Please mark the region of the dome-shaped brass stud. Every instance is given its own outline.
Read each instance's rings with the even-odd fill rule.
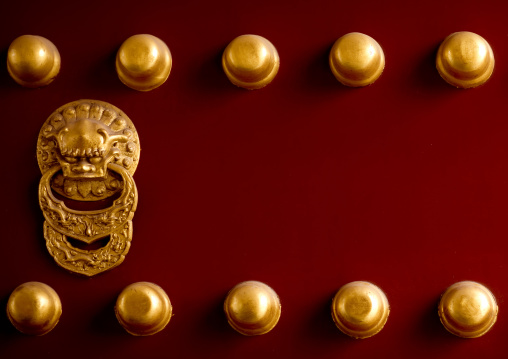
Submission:
[[[383,71],[385,66],[385,58],[383,50],[376,40],[369,36],[358,32],[353,32],[345,35],[336,40],[329,54],[329,64],[332,72],[339,82],[347,86],[354,87],[360,87],[372,84],[379,78]]]
[[[172,307],[169,298],[163,289],[154,283],[146,282],[137,282],[126,287],[120,294],[117,299],[115,309],[116,316],[119,322],[128,333],[137,336],[146,336],[154,334],[164,329],[171,319],[172,311]]]
[[[443,41],[438,50],[436,58],[436,66],[440,75],[445,81],[454,86],[460,88],[472,88],[483,84],[489,79],[493,72],[495,61],[492,49],[488,42],[483,38],[475,33],[463,31],[454,33],[450,35]]]
[[[465,338],[474,338],[482,336],[489,331],[496,321],[497,318],[498,308],[495,297],[488,288],[476,282],[468,281],[463,281],[451,285],[442,295],[438,308],[438,313],[442,324],[449,332],[457,336]]]
[[[232,328],[244,335],[249,336],[265,334],[272,330],[278,322],[281,314],[281,306],[279,298],[274,290],[266,284],[256,281],[247,281],[238,284],[229,292],[224,303],[224,310],[228,321]]]
[[[341,287],[336,294],[332,303],[332,317],[337,327],[344,333],[354,338],[361,339],[370,337],[378,333],[384,326],[387,321],[389,314],[389,304],[386,296],[381,289],[372,283],[360,281],[356,281],[347,284]]]
[[[222,60],[223,69],[228,78],[234,85],[251,90],[261,88],[267,85],[273,80],[277,73],[280,65],[280,61],[278,53],[276,49],[271,42],[261,36],[253,35],[243,35],[234,39],[226,48],[223,53]]]
[[[8,300],[7,307],[7,315],[12,324],[22,333],[33,335],[43,335],[51,331],[57,324],[60,318],[62,311],[61,301],[57,293],[49,286],[43,283],[37,282],[28,282],[19,286],[13,291]]]
[[[59,73],[61,64],[61,57],[55,45],[50,41],[44,37],[31,35],[24,35],[15,39],[11,44],[8,50],[7,61],[7,68],[10,75],[17,83],[23,86],[33,88],[41,87],[50,84]]]
[[[127,86],[138,91],[149,91],[158,87],[166,81],[170,73],[172,65],[172,57],[168,46],[160,39],[154,36],[147,34],[139,34],[130,37],[124,41],[117,53],[116,60],[116,70],[120,80]]]

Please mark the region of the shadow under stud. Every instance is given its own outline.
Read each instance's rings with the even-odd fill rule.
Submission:
[[[167,79],[170,73],[172,66],[172,57],[168,46],[160,39],[152,35],[146,34],[139,34],[130,37],[121,45],[117,53],[116,60],[116,70],[119,78],[126,86],[139,91],[150,91],[162,85]]]
[[[55,45],[50,41],[44,37],[31,35],[24,35],[15,39],[9,46],[7,57],[7,68],[10,75],[17,83],[23,86],[33,88],[42,87],[51,83],[59,73],[61,64],[61,57]]]
[[[487,333],[492,327],[497,320],[498,308],[496,300],[494,296],[490,290],[481,284],[473,281],[465,281],[455,283],[445,290],[438,305],[438,312],[441,322],[447,331],[455,335],[464,338],[474,338],[479,337]]]
[[[120,294],[117,299],[115,307],[115,313],[119,322],[128,333],[137,336],[145,336],[152,335],[164,329],[171,319],[172,313],[172,305],[165,291],[159,286],[153,283],[147,282],[137,282],[126,287]]]
[[[358,32],[353,32],[345,35],[336,40],[329,54],[329,65],[332,72],[338,81],[347,86],[352,87],[360,87],[369,85],[375,82],[381,75],[385,66],[385,58],[383,50],[376,40],[369,36]]]
[[[248,34],[240,36],[231,41],[224,51],[222,58],[222,66],[225,73],[229,80],[236,86],[251,90],[264,87],[270,83],[275,77],[279,69],[280,63],[280,59],[277,50],[271,42],[261,36]]]
[[[370,337],[378,333],[383,328],[387,321],[390,310],[389,304],[386,296],[380,288],[370,282],[356,281],[342,286],[334,296],[331,310],[333,319],[337,327],[344,333],[356,339],[362,339]]]
[[[458,88],[473,88],[481,85],[487,81],[492,75],[495,63],[494,56],[492,49],[488,42],[481,36],[471,32],[463,31],[450,34],[441,44],[438,50],[436,58],[436,67],[441,77],[450,84]]]
[[[19,286],[13,291],[8,300],[7,307],[7,316],[16,329],[23,333],[31,335],[43,335],[49,333],[57,324],[60,318],[62,311],[62,307],[60,299],[57,293],[49,286],[43,283],[37,282],[28,282]]]
[[[275,291],[270,287],[262,282],[254,281],[247,281],[238,284],[229,291],[224,303],[224,310],[228,321],[233,329],[242,334],[248,336],[261,335],[269,332],[275,327],[279,320],[281,313],[281,306],[279,298]]]
[[[37,146],[37,157],[42,176],[39,186],[39,204],[45,218],[44,233],[47,249],[58,265],[70,271],[88,276],[92,276],[115,267],[122,263],[130,247],[133,229],[132,221],[138,200],[138,194],[133,175],[139,162],[140,152],[139,137],[133,124],[126,114],[114,106],[105,102],[94,100],[79,100],[65,105],[57,109],[44,123],[39,134]],[[108,199],[112,203],[110,207],[89,211],[83,211],[69,208],[64,201],[94,202]],[[68,238],[81,242],[86,246],[109,236],[109,241],[101,248],[89,250],[75,247]]]

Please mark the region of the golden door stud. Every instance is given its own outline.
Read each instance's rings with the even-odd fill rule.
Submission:
[[[171,319],[172,311],[172,307],[169,298],[163,289],[154,283],[146,282],[137,282],[126,287],[120,294],[117,299],[115,310],[116,316],[119,322],[128,333],[137,336],[146,336],[154,334],[164,329]]]
[[[482,336],[489,331],[496,321],[498,312],[498,308],[495,297],[488,288],[476,282],[468,281],[462,281],[454,284],[447,289],[442,296],[438,308],[438,313],[443,326],[451,333],[460,337],[467,338],[474,338]]]
[[[8,300],[7,307],[7,315],[12,324],[22,333],[33,335],[43,335],[51,331],[57,324],[60,318],[62,311],[61,301],[57,293],[50,287],[44,283],[36,282],[28,282],[19,286],[13,291]]]
[[[436,58],[436,66],[440,75],[445,81],[454,86],[460,88],[472,88],[483,84],[489,79],[493,72],[495,61],[492,49],[488,42],[482,37],[474,33],[463,31],[451,34],[443,41],[438,50]]]
[[[15,39],[9,47],[7,58],[7,68],[10,75],[18,84],[26,87],[35,88],[45,86],[51,83],[58,74],[60,70],[61,60],[60,55],[55,45],[50,41],[44,37],[31,35],[24,35]]]
[[[223,69],[228,78],[234,85],[251,90],[261,88],[269,84],[275,77],[279,69],[280,63],[278,52],[271,42],[260,36],[248,34],[240,36],[234,39],[226,48],[223,53],[222,60]]]
[[[154,36],[147,34],[139,34],[130,37],[122,44],[117,53],[116,60],[116,70],[120,80],[127,86],[138,91],[149,91],[158,87],[166,81],[170,73],[172,66],[172,57],[168,46],[160,39]]]
[[[275,291],[270,287],[262,282],[254,281],[246,281],[239,284],[232,288],[224,302],[224,310],[228,321],[232,328],[244,335],[249,336],[265,334],[272,330],[278,322],[281,314],[281,306],[279,298]]]
[[[345,35],[336,40],[331,50],[329,57],[329,64],[332,72],[339,82],[347,86],[354,87],[360,87],[369,85],[375,82],[383,72],[385,65],[385,58],[383,50],[376,40],[369,36],[358,32],[353,32]]]
[[[384,326],[388,318],[390,309],[387,298],[383,291],[375,285],[369,282],[357,281],[346,284],[341,287],[336,294],[332,303],[332,317],[337,327],[344,333],[354,338],[361,339],[370,337],[378,333]]]

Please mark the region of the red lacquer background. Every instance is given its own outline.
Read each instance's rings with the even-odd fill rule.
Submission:
[[[508,123],[506,114],[508,89],[508,4],[504,1],[207,1],[114,2],[10,2],[2,5],[0,95],[2,134],[0,302],[3,309],[12,290],[21,283],[34,280],[47,283],[60,294],[64,312],[56,329],[42,337],[20,335],[3,314],[0,318],[0,358],[92,358],[442,358],[506,358],[507,311]],[[134,237],[130,253],[120,267],[88,280],[61,270],[46,251],[42,230],[43,216],[38,206],[37,188],[40,177],[35,151],[38,133],[45,119],[62,104],[84,98],[106,101],[125,111],[138,129],[142,150],[140,164],[134,177],[139,191],[139,206],[134,218]],[[500,306],[499,320],[485,337],[467,340],[454,337],[443,329],[436,313],[440,294],[450,285],[459,280],[476,280],[491,288]],[[441,41],[450,33],[463,30],[475,32],[489,40],[497,61],[493,76],[484,86],[469,90],[457,90],[440,79],[433,59]],[[332,297],[341,285],[354,280],[372,281],[385,291],[392,307],[388,323],[378,335],[365,340],[351,340],[335,328],[329,312]],[[173,69],[166,84],[144,94],[127,88],[117,78],[113,64],[117,49],[127,37],[145,32],[165,40],[173,55]],[[262,337],[243,337],[229,328],[221,309],[226,293],[238,282],[251,279],[264,281],[276,290],[282,301],[282,318],[275,329]],[[262,90],[248,91],[233,87],[222,72],[220,60],[223,49],[236,36],[251,33],[266,37],[276,46],[281,58],[280,71],[272,84]],[[136,281],[151,281],[165,288],[174,306],[174,316],[165,330],[151,337],[132,337],[116,321],[113,309],[116,297],[125,286]],[[386,69],[378,81],[367,88],[351,89],[338,84],[328,68],[327,55],[337,37],[356,30],[376,38],[386,53]],[[55,43],[62,57],[62,71],[52,85],[36,90],[22,88],[9,78],[4,64],[9,43],[22,34],[42,35]]]

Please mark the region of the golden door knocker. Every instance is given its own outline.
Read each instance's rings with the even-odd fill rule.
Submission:
[[[43,175],[39,185],[39,203],[45,217],[44,234],[48,250],[58,265],[70,271],[88,276],[92,276],[113,268],[122,263],[129,249],[132,238],[132,220],[139,199],[135,183],[132,177],[139,162],[140,150],[139,139],[133,123],[123,112],[114,106],[105,102],[93,100],[80,100],[64,105],[51,114],[42,127],[38,138],[37,149],[37,157],[39,166]],[[86,211],[69,208],[65,203],[65,199],[84,202],[109,200],[113,204],[103,209]],[[84,249],[72,244],[74,240],[88,245],[109,236],[109,242],[99,249]]]

